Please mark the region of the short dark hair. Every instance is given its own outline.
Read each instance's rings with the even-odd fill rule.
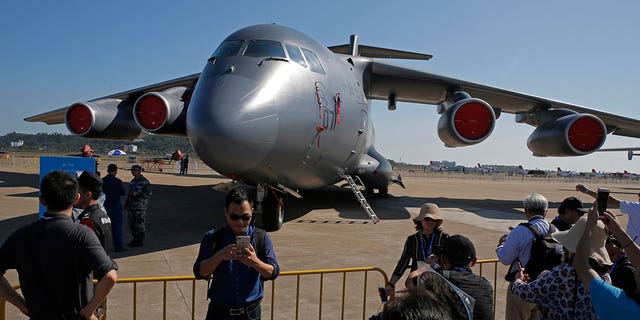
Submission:
[[[116,164],[109,164],[107,167],[107,171],[108,173],[115,172],[119,169],[118,168]]]
[[[416,231],[422,231],[422,221],[418,221],[412,220],[414,222]],[[436,225],[433,229],[433,232],[438,231],[440,231],[441,233],[442,230],[440,225]]]
[[[442,255],[455,267],[463,267],[468,266],[471,261],[476,257],[476,251],[474,246],[470,239],[464,236],[460,235],[452,235],[444,241]]]
[[[413,288],[407,290],[405,294],[394,299],[387,304],[380,318],[382,320],[392,319],[395,320],[448,320],[452,319],[452,313],[450,307],[439,299],[433,292],[420,288]]]
[[[244,202],[247,201],[252,206],[252,202],[248,195],[246,191],[242,188],[237,187],[232,189],[226,194],[225,199],[225,208],[228,209],[230,204],[233,203],[240,205]]]
[[[74,204],[78,191],[78,183],[75,177],[66,171],[56,170],[45,175],[40,184],[40,194],[46,205],[48,211],[60,211],[68,209]]]
[[[102,187],[103,183],[99,176],[95,173],[88,171],[84,171],[78,178],[79,189],[83,191],[88,191],[92,193],[92,199],[95,200],[99,199],[100,195],[103,191]]]

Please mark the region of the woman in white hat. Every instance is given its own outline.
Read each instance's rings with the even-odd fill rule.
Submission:
[[[587,224],[587,218],[581,217],[570,229],[553,233],[551,237],[561,244],[567,253],[565,262],[539,275],[537,279],[528,283],[524,279],[526,270],[521,269],[512,286],[513,293],[526,300],[541,306],[542,319],[598,319],[588,292],[578,277],[571,263],[579,241]],[[600,220],[593,230],[594,238],[590,250],[590,264],[604,274],[608,268],[612,264],[605,248],[606,235],[603,224]]]
[[[406,269],[410,267],[411,271],[415,271],[418,267],[418,262],[430,263],[432,266],[439,262],[440,256],[442,252],[442,245],[449,235],[443,232],[440,228],[443,222],[439,208],[436,204],[430,203],[426,203],[421,207],[419,215],[413,219],[417,232],[407,237],[402,254],[387,285],[386,290],[388,295],[392,295],[395,290],[395,285],[402,276]]]

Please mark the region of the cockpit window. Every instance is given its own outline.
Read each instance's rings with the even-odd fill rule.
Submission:
[[[302,47],[302,51],[304,55],[309,64],[310,70],[316,72],[323,74],[325,74],[325,72],[318,58],[315,53],[307,49],[303,48]]]
[[[220,44],[220,45],[216,50],[213,55],[212,58],[220,58],[232,56],[235,56],[238,52],[243,42],[242,40],[229,40]]]
[[[290,59],[297,63],[306,68],[306,63],[300,50],[298,47],[290,44],[286,44],[286,48],[288,52]]]
[[[243,56],[260,57],[277,57],[281,58],[286,59],[285,55],[284,50],[279,42],[275,41],[263,40],[250,40],[244,52]]]

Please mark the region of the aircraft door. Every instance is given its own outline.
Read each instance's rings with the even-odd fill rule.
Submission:
[[[352,153],[352,155],[357,155],[361,154],[366,145],[369,127],[369,117],[367,112],[368,108],[367,104],[359,103],[359,107],[361,108],[360,117],[360,122],[359,127],[357,131],[357,136],[355,144],[352,150],[356,153]]]

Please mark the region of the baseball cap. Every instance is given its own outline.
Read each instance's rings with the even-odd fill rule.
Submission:
[[[584,208],[582,203],[580,200],[573,196],[572,196],[563,200],[559,207],[558,208],[558,213],[560,214],[564,214],[567,208],[568,209],[577,210],[584,213],[588,212],[588,209]]]
[[[467,237],[460,235],[452,235],[444,242],[443,247],[443,254],[449,261],[452,265],[457,266],[465,266],[469,264],[476,256],[475,248],[472,242]]]
[[[142,167],[139,165],[132,165],[131,170],[132,171],[142,171]]]

